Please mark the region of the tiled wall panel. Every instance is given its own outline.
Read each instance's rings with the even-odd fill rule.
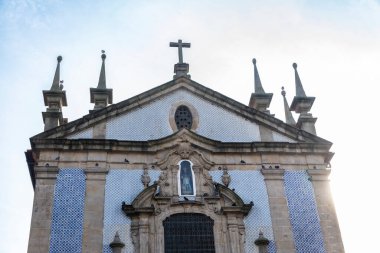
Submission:
[[[250,253],[258,253],[258,249],[254,242],[258,237],[260,230],[263,231],[265,237],[270,240],[269,248],[269,253],[275,253],[276,251],[273,234],[271,216],[270,217],[269,200],[263,176],[260,171],[250,171],[234,170],[230,169],[229,174],[232,180],[228,188],[234,189],[237,194],[242,198],[246,204],[253,200],[254,205],[245,220],[246,237],[245,250]],[[222,171],[213,171],[210,173],[212,176],[214,181],[221,183]]]
[[[159,139],[170,135],[174,132],[169,123],[170,112],[172,105],[178,102],[183,101],[194,106],[199,115],[199,123],[198,128],[194,131],[198,134],[214,140],[226,142],[246,142],[261,141],[258,125],[230,111],[215,105],[208,101],[184,89],[181,89],[174,92],[117,117],[108,120],[106,127],[106,139],[130,140],[143,141],[148,140]],[[90,128],[68,136],[69,139],[88,138],[92,138],[94,129]],[[292,139],[274,132],[273,137],[274,141],[285,142],[294,142]]]
[[[288,137],[276,132],[272,132],[273,136],[273,141],[278,142],[294,142],[294,140],[293,140]]]
[[[123,201],[130,204],[134,199],[143,189],[143,185],[141,182],[141,176],[143,173],[143,169],[122,170],[114,169],[109,171],[106,179],[105,192],[104,226],[103,233],[103,253],[112,253],[111,249],[109,245],[112,241],[115,235],[116,231],[118,231],[120,236],[121,241],[125,242],[124,252],[133,252],[133,247],[130,232],[130,220],[121,209]],[[151,178],[151,184],[158,179],[159,171],[153,170],[149,170],[149,174]]]
[[[289,213],[295,242],[296,252],[299,253],[325,253],[323,238],[313,190],[312,184],[308,179],[307,171],[286,171],[284,177],[285,190],[288,203]]]
[[[195,107],[199,115],[199,125],[196,131],[198,134],[212,139],[229,142],[238,141],[260,141],[260,137],[258,125],[243,118],[231,112],[214,105],[207,101],[197,96],[183,89],[174,92],[132,111],[111,120],[107,122],[107,129],[106,138],[110,139],[129,140],[145,140],[158,139],[174,133],[169,123],[169,114],[172,105],[180,101],[185,101]]]
[[[65,253],[69,252],[72,253],[81,252],[83,227],[84,208],[85,188],[85,176],[82,169],[60,169],[57,179],[55,188],[54,197],[52,219],[50,245],[50,253]]]
[[[93,128],[88,128],[83,130],[82,130],[78,132],[68,136],[67,138],[70,139],[92,139],[93,137]]]

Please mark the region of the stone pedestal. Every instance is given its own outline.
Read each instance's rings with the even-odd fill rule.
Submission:
[[[175,75],[172,77],[175,79],[181,77],[185,77],[190,78],[190,75],[188,75],[189,69],[189,64],[185,63],[178,63],[174,65],[174,71]]]
[[[273,93],[262,93],[264,94],[256,93],[252,93],[251,96],[249,104],[249,107],[254,108],[265,113],[270,114],[270,112],[268,109],[270,105],[273,95]]]
[[[305,114],[301,114],[299,118],[296,126],[301,129],[308,132],[313,134],[316,135],[315,123],[317,120],[317,118],[315,118],[309,113],[303,113]]]

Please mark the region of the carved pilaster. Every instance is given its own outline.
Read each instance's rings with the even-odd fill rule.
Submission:
[[[150,253],[151,251],[150,252],[149,231],[149,216],[146,214],[141,214],[140,217],[138,227],[139,233],[140,247],[139,246],[140,252],[138,253]]]
[[[323,235],[324,239],[325,248],[328,253],[344,253],[344,248],[334,205],[330,189],[329,180],[330,170],[318,169],[311,169],[307,170],[308,174],[313,186],[317,208]]]
[[[240,242],[239,223],[238,223],[236,215],[232,213],[228,213],[230,214],[227,214],[227,226],[230,248],[230,252],[234,252],[239,253],[241,252]]]
[[[138,253],[140,248],[139,231],[139,217],[137,216],[132,216],[131,229],[131,235],[132,243],[134,246],[134,253]]]
[[[177,197],[178,199],[178,178],[177,178],[179,167],[178,165],[172,165],[170,166],[171,176],[171,183],[172,187],[169,189],[172,189],[171,195],[172,193],[172,195]]]
[[[270,207],[271,216],[273,232],[277,250],[278,253],[288,253],[295,252],[294,242],[292,228],[290,223],[289,212],[287,204],[287,200],[285,194],[283,178],[285,170],[281,169],[261,169],[261,173],[263,174],[266,185]]]
[[[30,253],[48,252],[50,243],[51,220],[53,204],[53,198],[56,179],[58,172],[58,167],[35,167],[35,173],[36,183],[34,195],[34,199],[30,232],[29,243],[27,252]]]
[[[83,233],[82,248],[82,252],[86,253],[95,252],[101,252],[103,247],[103,228],[104,208],[104,204],[105,192],[105,187],[106,177],[108,170],[100,168],[89,168],[85,170],[86,176],[86,190],[85,207],[84,214]]]

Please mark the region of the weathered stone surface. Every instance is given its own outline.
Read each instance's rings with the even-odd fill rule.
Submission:
[[[309,174],[313,185],[317,207],[321,226],[324,237],[324,242],[327,253],[344,253],[344,248],[335,209],[334,204],[331,193],[330,188],[328,177],[330,173],[330,170],[322,170],[312,169],[308,171],[308,175]]]
[[[86,196],[85,201],[84,220],[83,233],[82,252],[90,253],[95,252],[102,252],[103,246],[103,228],[104,206],[105,182],[107,170],[103,169],[88,169],[85,171],[86,175]]]
[[[52,213],[53,200],[54,190],[57,172],[56,169],[52,168],[51,167],[49,171],[45,168],[41,168],[43,172],[36,172],[36,183],[33,206],[28,249],[28,253],[34,253],[47,252],[49,251],[51,219]]]
[[[262,169],[261,171],[264,176],[267,189],[270,206],[270,210],[271,214],[273,231],[276,245],[277,253],[288,253],[295,252],[294,240],[291,226],[289,216],[289,212],[285,195],[283,177],[284,173],[284,169]]]

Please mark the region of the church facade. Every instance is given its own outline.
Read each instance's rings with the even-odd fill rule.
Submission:
[[[191,45],[180,40],[169,45],[178,48],[179,61],[174,67],[174,79],[129,99],[113,104],[112,89],[106,87],[104,52],[98,87],[90,89],[90,98],[95,108],[80,119],[70,122],[63,118],[62,107],[67,105],[66,94],[60,81],[60,64],[63,57],[58,57],[57,68],[51,88],[43,92],[46,110],[43,114],[45,131],[29,139],[32,147],[25,152],[34,190],[34,198],[28,252],[106,252],[167,253],[171,252],[264,253],[344,253],[337,219],[329,188],[330,161],[333,155],[330,150],[332,143],[317,136],[315,128],[316,118],[309,112],[315,99],[306,95],[294,63],[296,94],[290,107],[282,90],[286,122],[276,119],[268,110],[273,95],[264,91],[254,58],[255,87],[247,106],[191,80],[189,73],[189,65],[183,62],[182,49]],[[300,115],[297,122],[292,117],[291,110]]]

